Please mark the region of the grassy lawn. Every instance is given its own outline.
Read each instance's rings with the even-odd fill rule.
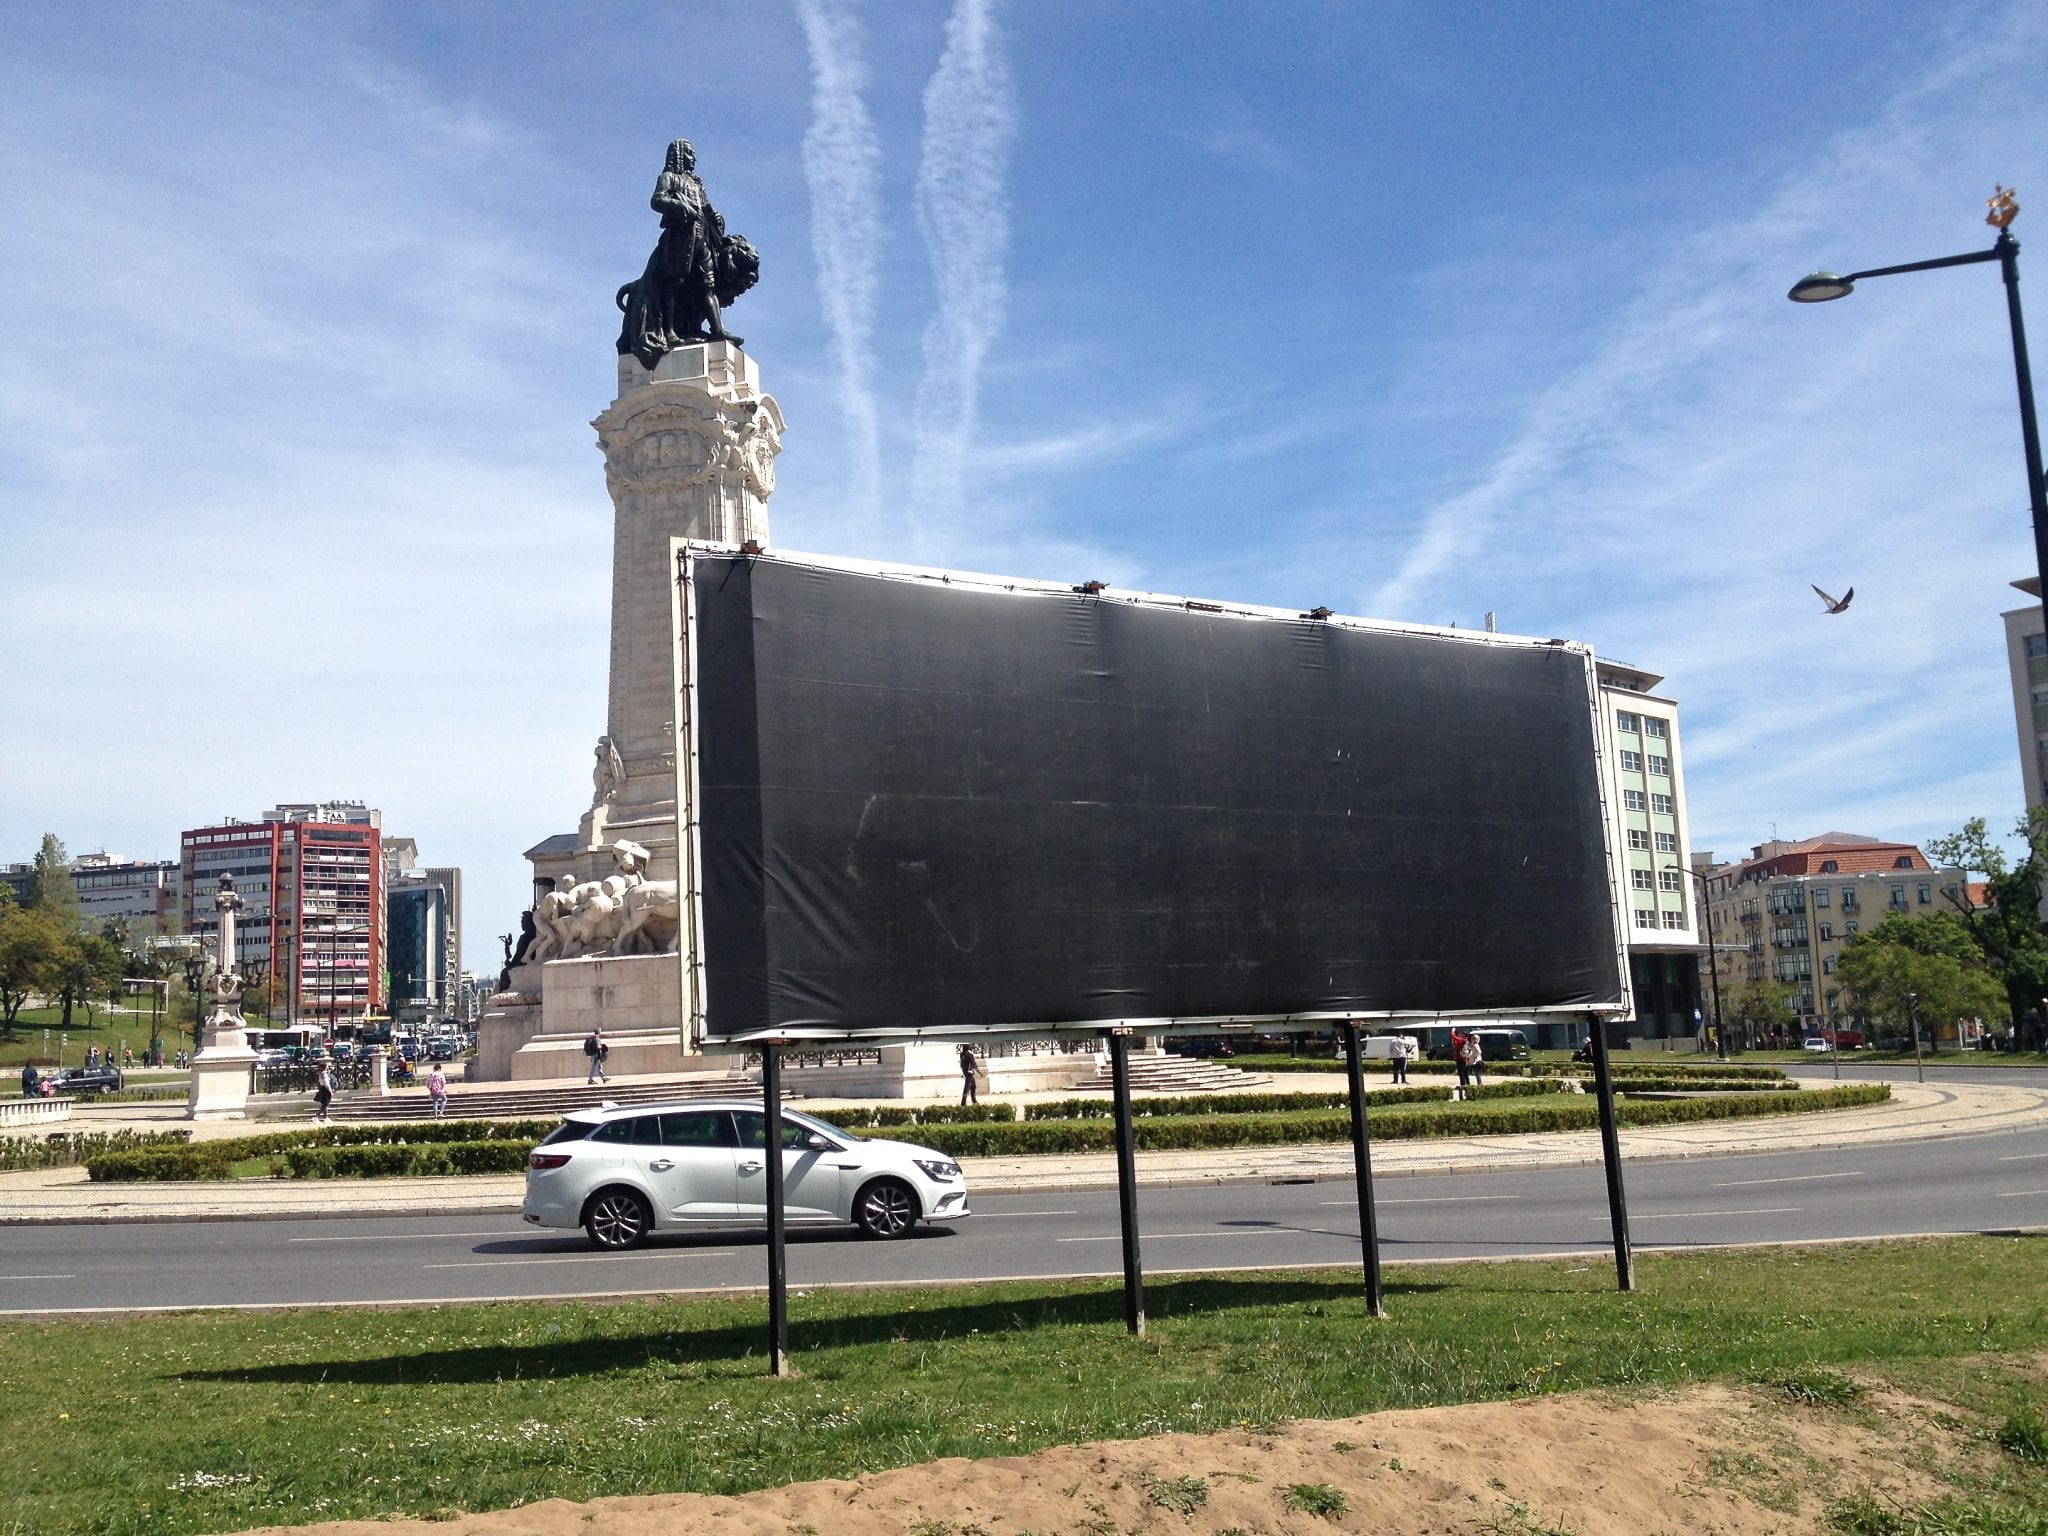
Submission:
[[[780,1383],[763,1374],[764,1303],[751,1299],[525,1304],[4,1323],[0,1332],[0,1534],[194,1532],[393,1513],[442,1514],[564,1497],[688,1490],[728,1492],[953,1456],[1004,1454],[1050,1445],[1597,1387],[1644,1389],[1712,1377],[1918,1361],[1928,1372],[1967,1354],[2048,1347],[2042,1239],[1974,1238],[1780,1251],[1643,1256],[1637,1295],[1617,1295],[1601,1261],[1402,1267],[1391,1273],[1389,1322],[1365,1318],[1354,1272],[1157,1279],[1147,1289],[1150,1337],[1126,1336],[1117,1285],[1033,1283],[793,1295],[792,1343],[801,1378]]]

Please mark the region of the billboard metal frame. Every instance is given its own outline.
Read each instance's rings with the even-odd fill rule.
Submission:
[[[715,1050],[761,1052],[763,1105],[772,1150],[781,1117],[781,1053],[786,1046],[824,1039],[883,1043],[1010,1034],[1101,1040],[1111,1061],[1126,1327],[1134,1337],[1146,1333],[1128,1052],[1132,1035],[1213,1030],[1250,1024],[1281,1032],[1337,1027],[1344,1047],[1367,1316],[1387,1317],[1372,1179],[1368,1106],[1362,1080],[1360,1038],[1367,1026],[1545,1014],[1584,1017],[1589,1023],[1617,1284],[1624,1293],[1635,1287],[1606,1022],[1633,1016],[1612,776],[1599,726],[1599,699],[1591,649],[1582,646],[1594,750],[1608,900],[1621,1000],[1613,1004],[1427,1013],[1324,1013],[1238,1018],[1109,1020],[1081,1024],[978,1027],[967,1031],[920,1029],[892,1033],[796,1029],[706,1040],[703,1029],[703,898],[699,839],[696,656],[688,641],[691,618],[691,564],[697,551],[728,557],[766,553],[758,548],[670,540],[675,580],[671,640],[679,694],[675,714],[675,760],[678,830],[679,957],[685,1043]],[[781,1157],[767,1157],[768,1354],[770,1373],[780,1379],[794,1374],[789,1350],[784,1173]],[[998,591],[1055,593],[1074,590],[1055,583],[972,576],[926,568],[796,556],[776,558],[899,579],[971,582]],[[1132,593],[1115,599],[1273,619],[1299,619],[1285,610],[1212,604]],[[1362,629],[1480,638],[1470,632],[1335,619],[1327,620]]]

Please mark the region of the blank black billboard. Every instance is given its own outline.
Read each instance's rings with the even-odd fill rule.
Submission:
[[[1227,1016],[1504,1011],[1618,1003],[1624,998],[1603,833],[1587,654],[1559,645],[1402,633],[984,584],[891,578],[829,566],[697,552],[690,567],[705,1036],[712,1039],[781,1031],[905,1032]]]

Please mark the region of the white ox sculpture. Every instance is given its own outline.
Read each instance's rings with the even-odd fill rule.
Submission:
[[[643,874],[650,857],[648,850],[628,840],[613,845],[619,872],[601,881],[578,882],[566,875],[536,903],[533,914],[535,936],[524,957],[527,962],[605,954],[620,955],[667,952],[677,948],[680,930],[680,902],[677,881],[648,881]]]

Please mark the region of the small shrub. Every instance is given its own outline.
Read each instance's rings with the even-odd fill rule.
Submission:
[[[1758,1384],[1773,1388],[1796,1402],[1815,1406],[1846,1407],[1862,1396],[1865,1389],[1861,1384],[1838,1372],[1822,1368],[1809,1367],[1754,1377]]]
[[[1186,1475],[1167,1481],[1156,1479],[1148,1474],[1140,1474],[1148,1498],[1158,1506],[1191,1518],[1195,1510],[1207,1503],[1209,1489],[1206,1479],[1192,1475]]]
[[[2008,1452],[2023,1461],[2038,1465],[2048,1465],[2048,1426],[2039,1410],[2029,1405],[2019,1409],[2008,1416],[1998,1433],[1998,1442]]]
[[[1283,1501],[1289,1509],[1328,1519],[1338,1518],[1348,1511],[1348,1501],[1341,1491],[1327,1484],[1293,1484],[1283,1494]]]

